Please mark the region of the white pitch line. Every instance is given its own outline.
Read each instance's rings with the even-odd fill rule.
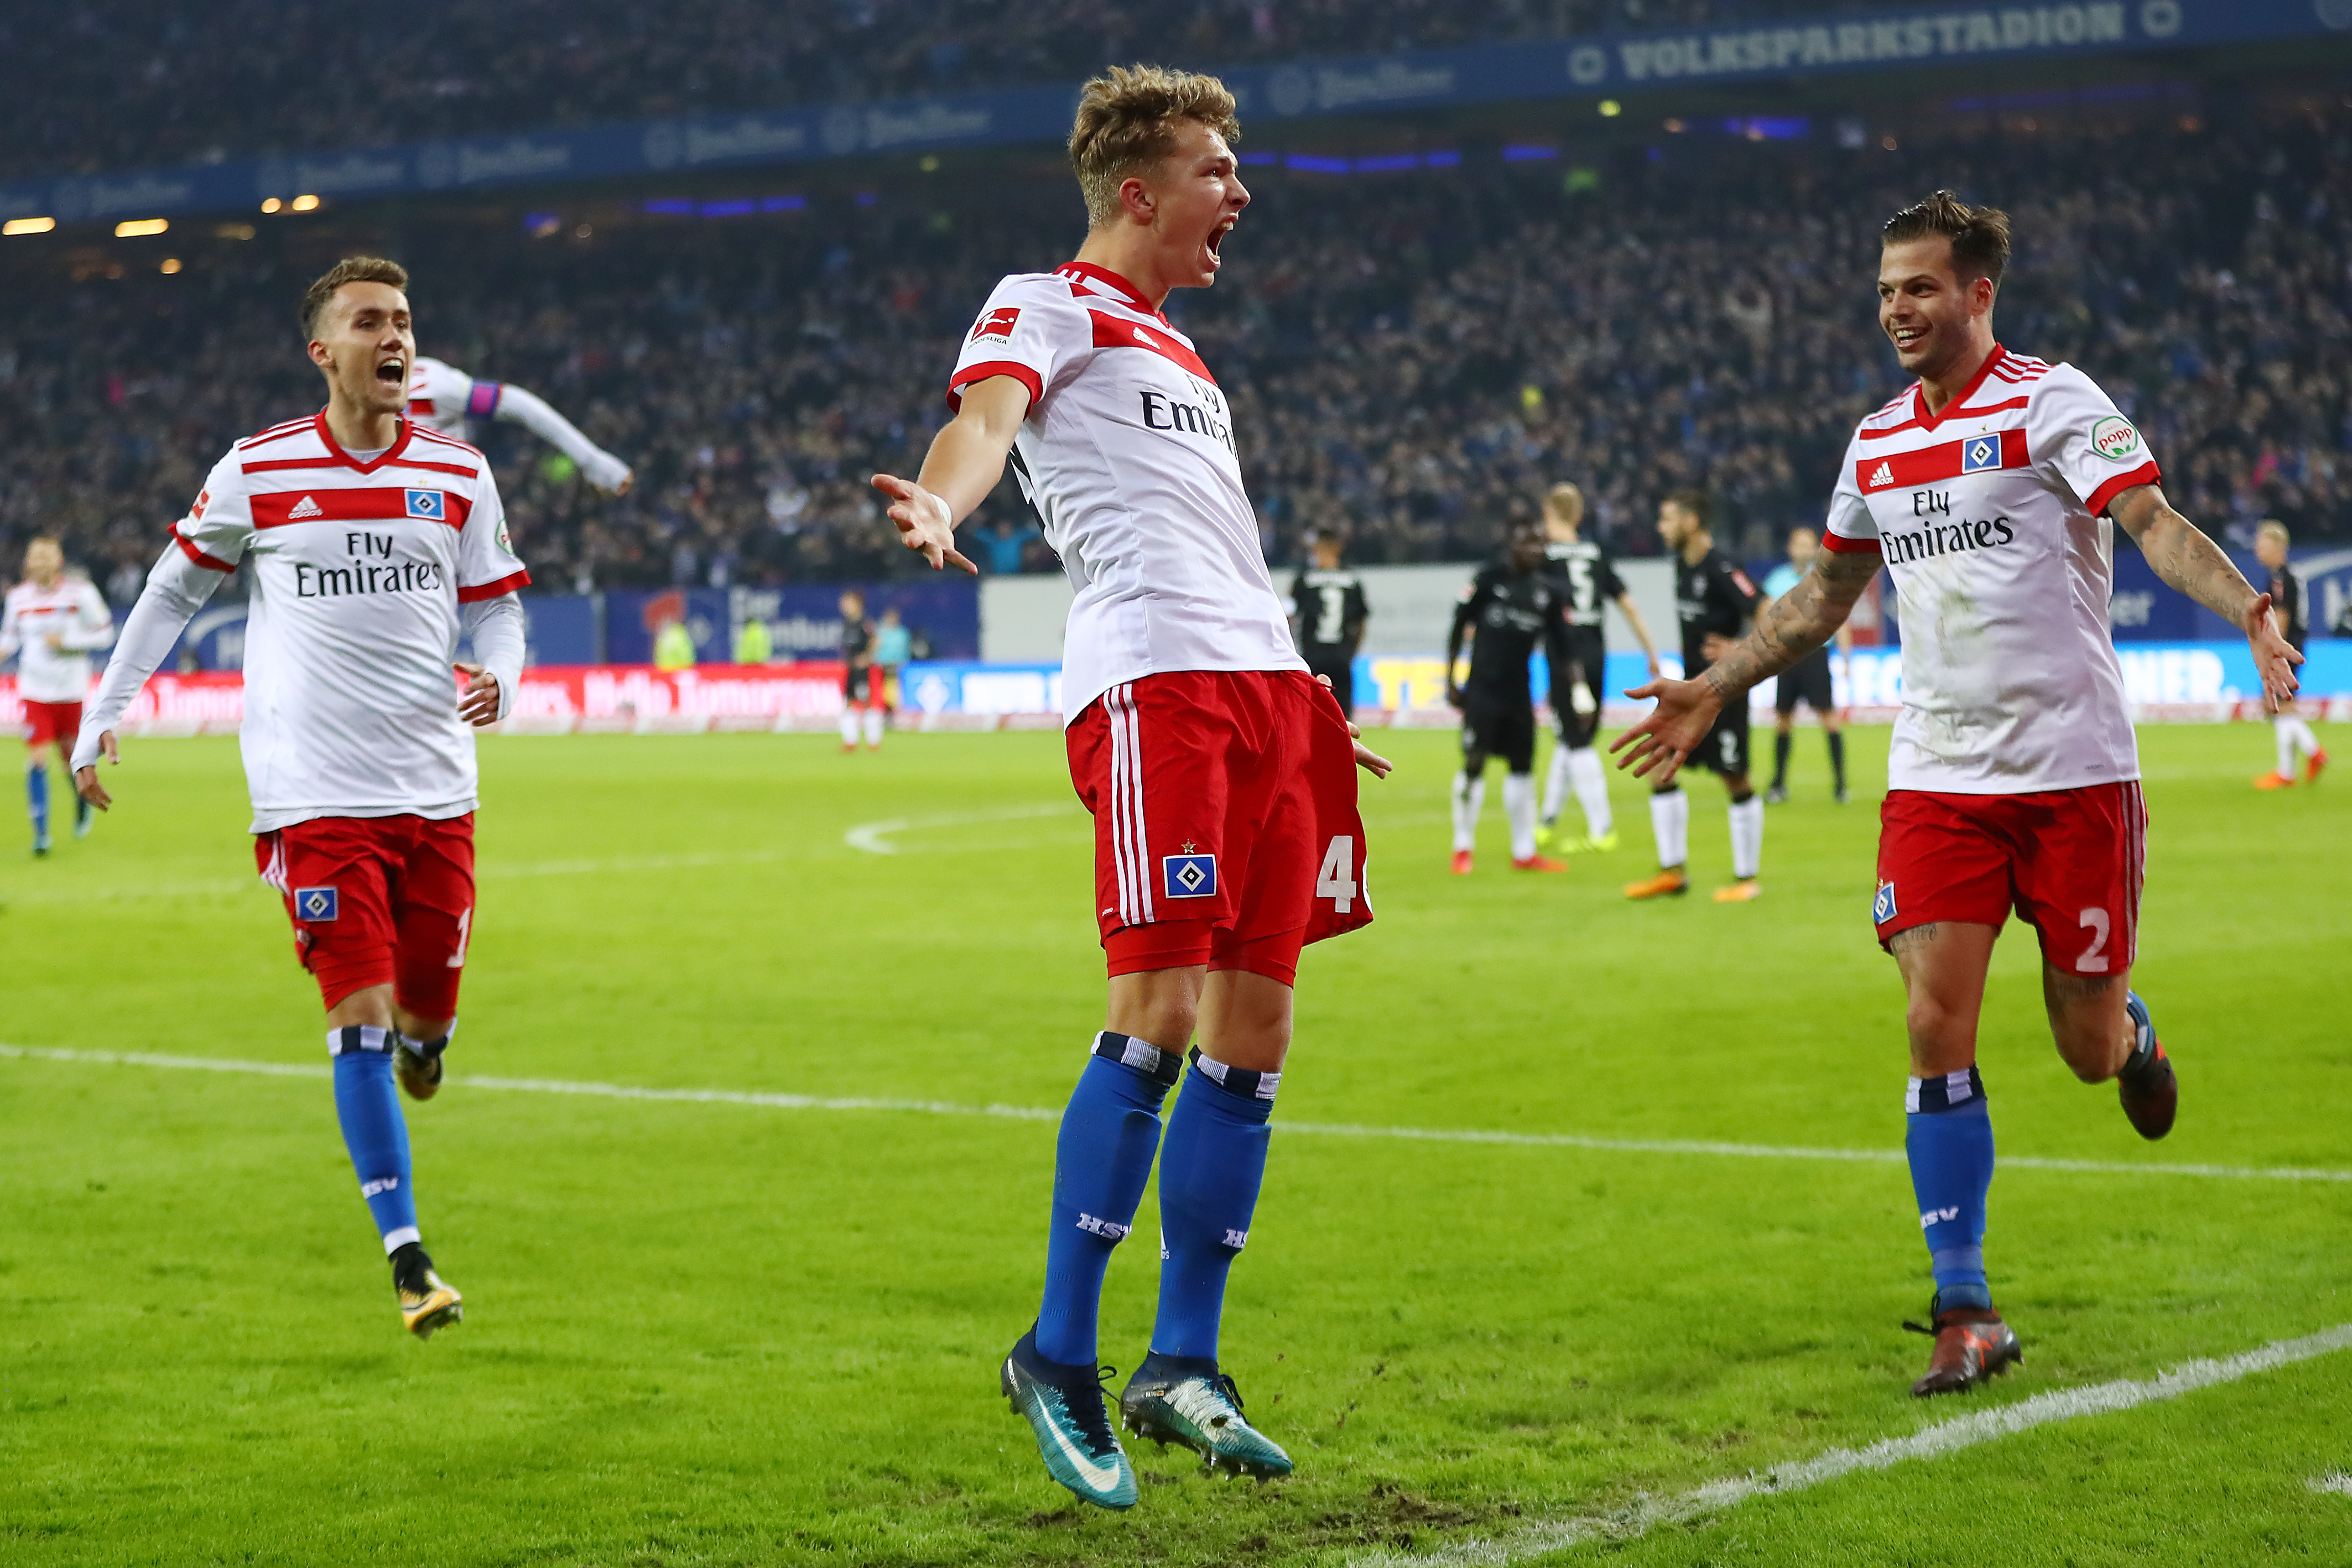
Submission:
[[[1689,1522],[1732,1508],[1755,1497],[1803,1491],[1859,1471],[1882,1470],[1912,1460],[1931,1460],[2043,1426],[2117,1412],[2183,1396],[2352,1347],[2352,1324],[2343,1324],[2300,1338],[2275,1342],[2229,1358],[2194,1360],[2146,1381],[2124,1379],[2082,1388],[2051,1391],[2009,1405],[1932,1425],[1906,1437],[1889,1438],[1862,1449],[1837,1448],[1757,1474],[1710,1482],[1691,1491],[1663,1500],[1642,1497],[1616,1511],[1536,1523],[1498,1538],[1465,1540],[1418,1555],[1382,1551],[1349,1555],[1349,1568],[1501,1568],[1584,1542],[1633,1540],[1659,1526]],[[2326,1477],[2341,1489],[2352,1492],[2352,1478]]]
[[[2340,1471],[2333,1471],[2313,1478],[2308,1484],[2312,1490],[2318,1493],[2332,1493],[2352,1497],[2352,1475]]]
[[[1076,814],[1083,809],[1074,801],[991,809],[915,818],[898,818],[853,825],[844,833],[844,841],[848,847],[877,855],[893,855],[904,852],[889,841],[892,835],[910,831],[965,826]]]
[[[1302,1135],[1481,1145],[1574,1149],[1612,1153],[1884,1164],[1906,1163],[1900,1149],[1844,1149],[1686,1140],[1630,1139],[1569,1134],[1279,1121],[1276,1130]],[[451,1075],[450,1085],[494,1091],[546,1093],[636,1101],[734,1104],[773,1109],[898,1113],[1037,1122],[1058,1121],[1063,1112],[1056,1108],[889,1098],[813,1096],[773,1092],[636,1086],[596,1082]],[[2175,1176],[2226,1179],[2352,1183],[2352,1169],[2117,1163],[2004,1155],[2002,1168],[2127,1176]],[[324,1077],[330,1067],[156,1053],[121,1052],[0,1045],[0,1058],[284,1076]]]

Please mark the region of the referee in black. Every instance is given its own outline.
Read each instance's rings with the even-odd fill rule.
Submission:
[[[1342,541],[1339,533],[1326,528],[1318,531],[1313,541],[1315,566],[1298,571],[1291,587],[1293,630],[1301,655],[1312,674],[1328,679],[1344,714],[1354,714],[1353,666],[1370,615],[1361,577],[1342,566]]]

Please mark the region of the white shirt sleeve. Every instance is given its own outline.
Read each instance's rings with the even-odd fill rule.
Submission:
[[[2074,366],[2062,364],[2053,369],[2034,392],[2027,412],[2027,447],[2034,467],[2062,482],[2094,516],[2102,515],[2116,496],[2128,487],[2158,483],[2162,474],[2140,434],[2095,382]]]
[[[571,457],[592,485],[611,494],[632,475],[629,465],[601,448],[539,396],[513,383],[473,382],[473,394],[467,405],[469,413],[487,401],[488,413],[499,419],[520,423]]]
[[[147,680],[160,665],[190,621],[225,579],[226,573],[204,565],[175,529],[175,548],[166,549],[150,573],[145,589],[126,620],[94,699],[86,710],[70,761],[75,771],[98,761],[100,735],[117,725]]]
[[[1858,437],[1851,441],[1842,462],[1830,503],[1822,543],[1826,548],[1844,551],[1879,551],[1879,529],[1862,495],[1855,474],[1861,446]]]
[[[235,571],[254,532],[250,499],[244,482],[241,454],[234,448],[215,465],[188,514],[173,526],[173,537],[180,551],[197,566],[224,576]]]
[[[530,575],[512,551],[507,522],[494,476],[485,462],[468,508],[459,540],[457,587],[459,604],[467,605],[509,594],[530,584]]]
[[[1018,275],[1003,279],[992,293],[961,347],[947,395],[950,409],[960,409],[962,388],[998,376],[1011,376],[1026,386],[1032,406],[1042,401],[1056,376],[1078,352],[1092,346],[1092,328],[1085,308],[1072,297],[1066,281],[1051,276]]]
[[[0,663],[4,663],[18,652],[22,645],[21,637],[17,627],[16,597],[12,590],[5,599],[0,599]]]
[[[464,605],[460,612],[464,627],[472,642],[476,658],[499,683],[499,700],[497,717],[502,720],[512,712],[526,650],[525,618],[517,595],[511,592]]]
[[[435,423],[452,420],[468,413],[476,384],[471,377],[457,368],[429,357],[420,356],[417,360],[418,384],[415,390],[433,405]]]
[[[110,613],[102,597],[92,583],[81,583],[76,596],[75,613],[61,641],[64,651],[84,653],[104,649],[115,640],[115,629]]]

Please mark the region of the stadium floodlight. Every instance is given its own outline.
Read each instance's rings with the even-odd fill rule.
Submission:
[[[9,219],[0,225],[0,234],[10,236],[52,232],[57,226],[57,221],[52,215]]]
[[[266,214],[273,214],[279,212],[284,204],[280,199],[275,196],[265,199],[260,204],[260,210]]]
[[[317,194],[305,194],[297,195],[290,204],[291,210],[303,213],[318,210],[321,204],[321,199]]]
[[[169,226],[168,219],[161,218],[128,220],[118,223],[113,231],[116,237],[139,237],[165,234]]]
[[[167,257],[161,264],[160,270],[163,275],[169,276],[176,275],[183,270],[183,264],[178,257]]]

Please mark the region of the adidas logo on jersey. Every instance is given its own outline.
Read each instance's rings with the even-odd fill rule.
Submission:
[[[324,516],[324,509],[311,496],[306,495],[287,513],[289,520]]]
[[[1873,487],[1884,486],[1895,483],[1890,463],[1883,461],[1869,476],[1868,485]]]

